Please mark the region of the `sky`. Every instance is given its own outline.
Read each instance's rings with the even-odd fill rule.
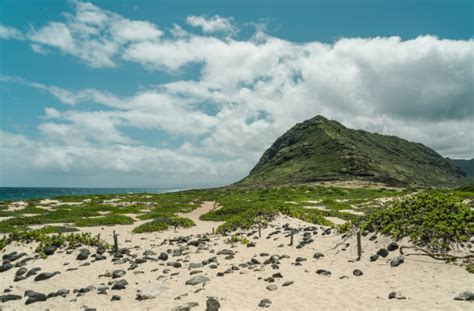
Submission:
[[[473,2],[456,0],[410,1],[228,1],[110,1],[0,0],[0,186],[63,187],[151,187],[174,188],[215,186],[229,184],[245,176],[272,142],[295,124],[319,114],[342,123],[348,127],[397,136],[426,145],[446,157],[469,159],[474,157],[474,76]]]

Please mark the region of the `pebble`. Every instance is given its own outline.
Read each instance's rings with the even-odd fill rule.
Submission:
[[[213,297],[208,297],[207,301],[206,302],[206,311],[218,311],[221,306],[220,307],[220,303],[217,298]]]
[[[267,308],[271,306],[272,303],[270,299],[266,298],[261,300],[258,306],[263,308]]]
[[[357,269],[353,270],[353,275],[356,276],[362,276],[363,274],[363,273],[360,269]]]
[[[454,296],[454,300],[465,301],[474,301],[474,292],[468,291],[467,290],[459,294],[455,297]]]
[[[391,260],[390,264],[392,267],[396,267],[402,264],[403,262],[404,264],[404,258],[403,256],[399,256],[399,257],[394,258],[396,259]]]
[[[210,280],[209,278],[201,275],[197,276],[195,276],[192,278],[186,281],[185,285],[196,285],[202,283],[209,282]]]

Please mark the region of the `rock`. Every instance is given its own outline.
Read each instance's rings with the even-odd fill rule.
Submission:
[[[143,256],[144,256],[148,257],[157,255],[154,251],[150,250],[146,250],[143,252]]]
[[[357,269],[353,270],[353,275],[356,276],[362,276],[363,274],[363,273],[360,269]]]
[[[323,269],[318,269],[316,272],[317,274],[326,276],[330,276],[331,274],[331,272],[327,270]]]
[[[455,297],[454,296],[454,300],[465,301],[474,301],[474,292],[468,291],[467,290],[459,294]]]
[[[199,276],[195,276],[187,281],[186,280],[186,285],[195,285],[206,282],[209,282],[210,280],[209,278],[201,275]]]
[[[61,272],[57,271],[55,272],[45,272],[38,275],[34,278],[34,281],[41,281],[46,280],[60,273]]]
[[[10,294],[6,294],[8,295],[2,295],[0,296],[0,300],[2,303],[14,300],[18,300],[22,299],[22,296],[18,295]]]
[[[387,257],[389,253],[387,249],[382,248],[378,250],[376,254],[384,258]]]
[[[302,262],[308,260],[306,258],[302,257],[297,257],[295,260],[295,262]]]
[[[27,268],[23,267],[22,267],[16,271],[15,274],[17,276],[21,276],[25,274],[28,270]]]
[[[46,246],[43,250],[44,254],[48,256],[53,255],[57,249],[58,247],[54,245],[48,245],[50,246]]]
[[[394,251],[398,249],[399,247],[397,243],[396,242],[392,242],[387,246],[387,250],[391,252],[392,251]]]
[[[375,254],[373,256],[372,254],[369,258],[369,259],[371,262],[375,262],[377,259],[378,261],[379,255]]]
[[[232,250],[224,249],[219,251],[218,250],[217,255],[234,255],[234,252]]]
[[[270,291],[274,291],[278,289],[277,285],[273,284],[269,284],[271,285],[266,286],[266,289]]]
[[[190,263],[188,268],[189,270],[194,269],[202,268],[203,266],[203,264],[201,263]]]
[[[405,299],[407,298],[400,293],[398,292],[393,291],[395,292],[390,292],[388,296],[388,299]]]
[[[111,289],[114,290],[121,290],[126,288],[126,285],[128,285],[128,283],[125,279],[121,279],[123,280],[115,281],[113,284]]]
[[[398,256],[400,257],[397,257],[392,260],[391,260],[390,264],[392,267],[396,267],[402,264],[403,262],[404,264],[404,257],[402,256]]]
[[[168,261],[167,266],[171,266],[175,268],[179,268],[182,267],[182,264],[178,262],[169,262]]]
[[[261,300],[258,306],[263,308],[267,308],[271,306],[272,303],[270,299],[266,298]]]
[[[196,302],[190,302],[179,306],[172,309],[172,311],[189,311],[194,307],[198,306],[199,304]]]
[[[70,290],[66,289],[61,289],[57,291],[56,294],[58,296],[66,297],[70,292]]]
[[[144,258],[136,258],[135,261],[136,264],[141,264],[146,262],[148,261]]]
[[[316,252],[313,256],[314,259],[319,259],[325,256],[323,255],[325,254],[318,252]]]
[[[149,286],[139,291],[138,290],[136,299],[140,301],[143,300],[153,299],[157,297],[162,293],[168,289],[168,287],[162,286]]]
[[[0,273],[3,272],[7,271],[13,268],[14,267],[11,263],[7,263],[0,266]]]
[[[295,281],[287,281],[283,283],[282,286],[285,287],[292,285],[294,282]]]
[[[111,299],[111,301],[117,301],[121,300],[121,297],[118,295],[113,295]]]
[[[216,299],[218,298],[213,297],[209,297],[206,302],[206,311],[218,311],[220,307],[220,302]]]
[[[45,294],[32,291],[28,291],[28,293],[26,296],[28,297],[25,303],[27,305],[31,304],[36,302],[45,301],[47,300],[47,296]]]
[[[27,278],[31,276],[36,275],[40,270],[41,272],[41,268],[40,267],[36,267],[31,269],[26,273],[25,277]]]
[[[89,257],[90,253],[91,252],[87,249],[81,249],[79,254],[77,255],[76,260],[85,260]]]
[[[258,259],[254,258],[251,258],[251,263],[254,264],[261,264],[261,263]]]
[[[282,274],[279,272],[277,273],[275,273],[271,276],[274,278],[283,278]]]
[[[126,271],[122,270],[116,270],[112,272],[112,277],[113,279],[122,277],[123,276],[126,274]]]

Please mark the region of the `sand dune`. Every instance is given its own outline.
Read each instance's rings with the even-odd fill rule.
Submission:
[[[220,223],[200,221],[198,216],[216,207],[213,202],[206,202],[203,206],[185,215],[195,221],[197,226],[191,228],[144,234],[131,234],[134,226],[94,227],[82,229],[112,242],[113,229],[119,234],[119,246],[129,248],[131,256],[123,256],[126,262],[115,264],[111,262],[112,256],[106,252],[107,259],[93,262],[91,257],[82,261],[76,260],[79,250],[73,250],[71,254],[59,250],[47,259],[36,258],[27,263],[27,268],[40,267],[42,272],[61,272],[51,278],[43,281],[34,281],[34,276],[18,282],[13,281],[19,268],[14,268],[0,274],[1,290],[11,289],[10,294],[23,295],[27,289],[47,294],[63,288],[71,291],[66,297],[52,297],[46,301],[25,305],[25,298],[0,304],[2,310],[44,309],[57,310],[75,310],[86,307],[101,310],[168,310],[194,302],[199,304],[190,310],[206,310],[206,301],[211,297],[215,297],[221,306],[220,310],[260,310],[259,303],[266,298],[272,302],[268,310],[471,310],[474,306],[472,302],[452,300],[456,295],[465,290],[473,290],[474,276],[458,266],[442,263],[426,257],[404,257],[404,264],[391,268],[390,261],[400,255],[398,250],[390,252],[387,257],[371,263],[368,258],[391,242],[387,237],[378,237],[373,241],[369,240],[370,236],[363,237],[363,255],[361,261],[353,261],[357,257],[354,237],[343,243],[342,236],[333,233],[322,235],[326,228],[283,216],[277,218],[266,228],[262,229],[262,237],[258,238],[256,233],[248,237],[255,247],[248,247],[239,243],[233,246],[225,243],[228,237],[210,235]],[[125,279],[128,283],[123,290],[106,289],[107,294],[97,294],[101,284],[107,285],[113,278],[104,275],[109,269],[126,271],[125,276],[113,280]],[[24,245],[9,245],[1,255],[14,251],[25,252],[32,257],[36,244]],[[190,236],[189,241],[196,241],[199,237],[204,238],[200,247],[169,241],[180,236]],[[132,270],[128,270],[134,260],[144,257],[145,249],[156,253]],[[288,232],[283,229],[284,224],[299,231],[295,234],[293,246],[289,246]],[[206,276],[209,281],[195,285],[186,285],[187,281],[196,276]],[[142,293],[157,294],[157,298],[137,301],[137,291]],[[80,295],[73,293],[74,289],[86,288],[92,285],[95,289]],[[300,248],[296,248],[305,235],[314,240]],[[407,299],[388,299],[390,292],[398,292]],[[315,273],[319,268],[332,272],[329,276]],[[168,253],[168,260],[158,260],[161,252]],[[217,256],[217,262],[207,262],[200,268],[201,263]],[[182,267],[168,266],[168,262],[178,262]],[[355,269],[361,270],[363,274],[359,276],[352,274]],[[119,301],[111,301],[113,295],[121,296]],[[317,259],[312,257],[318,252],[325,255]],[[233,256],[219,254],[224,249]],[[264,264],[272,255],[273,267],[271,263]],[[276,285],[276,290],[266,289],[270,285]],[[274,282],[264,281],[274,275]],[[286,282],[292,282],[289,286],[282,286]],[[192,275],[196,269],[202,271]]]

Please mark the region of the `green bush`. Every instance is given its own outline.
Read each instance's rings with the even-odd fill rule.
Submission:
[[[111,215],[100,216],[102,217],[90,218],[84,218],[78,219],[74,222],[76,226],[82,227],[89,226],[101,226],[122,225],[126,225],[133,224],[134,220],[131,218],[127,216],[118,214],[109,214]]]
[[[455,196],[443,193],[432,192],[417,195],[392,204],[384,208],[375,211],[369,215],[362,228],[371,231],[377,231],[391,236],[395,239],[400,239],[404,237],[409,237],[418,244],[432,249],[446,251],[450,249],[453,244],[467,241],[472,235],[474,231],[474,212],[471,207],[463,204],[461,200]]]
[[[133,233],[139,233],[154,232],[167,230],[171,226],[187,228],[190,227],[195,226],[195,223],[191,219],[179,217],[173,217],[169,218],[163,217],[159,217],[151,221],[138,226],[133,229]]]

